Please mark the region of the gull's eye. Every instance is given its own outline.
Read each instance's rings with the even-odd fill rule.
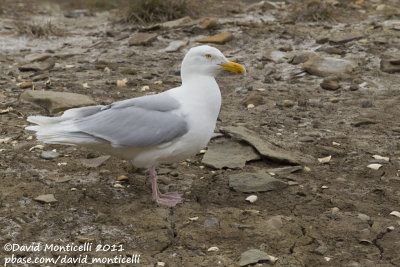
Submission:
[[[208,60],[209,59],[212,57],[210,54],[206,54],[205,56]]]

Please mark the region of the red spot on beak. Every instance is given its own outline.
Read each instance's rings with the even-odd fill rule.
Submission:
[[[239,74],[243,73],[239,70],[239,71],[236,72]]]

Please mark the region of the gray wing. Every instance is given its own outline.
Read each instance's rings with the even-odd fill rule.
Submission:
[[[118,102],[103,107],[102,110],[94,114],[75,121],[74,125],[82,132],[104,140],[109,142],[114,146],[123,146],[144,147],[154,145],[158,145],[170,141],[187,133],[188,127],[184,117],[172,113],[172,111],[177,109],[180,105],[178,101],[171,97],[165,94],[159,94],[131,99]]]

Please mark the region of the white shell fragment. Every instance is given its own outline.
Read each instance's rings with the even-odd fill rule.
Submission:
[[[393,211],[389,214],[400,218],[400,212],[398,211]]]
[[[318,161],[323,164],[329,163],[331,159],[331,155],[326,157],[320,158],[318,158]]]
[[[195,221],[199,219],[199,217],[197,216],[193,217],[190,217],[189,220],[191,221]]]
[[[367,167],[374,170],[378,170],[383,166],[380,164],[374,163],[376,164],[369,164]]]
[[[211,247],[206,251],[215,251],[213,252],[219,251],[219,248],[217,247]]]
[[[251,195],[247,197],[246,200],[247,201],[251,203],[255,203],[253,202],[257,201],[258,197],[255,195]]]
[[[332,145],[337,146],[341,146],[341,144],[336,142],[332,142]]]
[[[32,147],[28,150],[31,151],[35,149],[40,149],[40,150],[44,149],[44,146],[42,145],[36,145]]]
[[[373,155],[372,157],[377,160],[383,160],[387,162],[389,162],[390,159],[391,158],[378,155]]]
[[[247,107],[249,109],[251,109],[255,107],[255,105],[253,104],[248,104]]]

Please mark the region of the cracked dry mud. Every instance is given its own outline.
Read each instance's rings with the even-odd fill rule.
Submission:
[[[275,6],[264,8],[250,6],[255,1],[228,1],[227,5],[217,4],[199,19],[177,27],[149,29],[157,38],[147,45],[129,46],[128,40],[136,31],[136,25],[115,23],[118,12],[112,10],[69,17],[64,16],[65,10],[53,1],[39,1],[12,6],[0,16],[0,109],[0,243],[28,244],[35,242],[60,244],[90,242],[97,244],[123,244],[124,252],[88,252],[89,257],[141,254],[140,266],[155,266],[162,261],[167,266],[239,266],[240,254],[251,249],[258,249],[279,259],[274,263],[266,261],[255,266],[400,266],[400,218],[389,214],[400,209],[400,74],[396,71],[400,48],[400,7],[397,1],[374,0],[350,5],[353,1],[342,1],[344,13],[333,21],[307,22],[288,22],[286,18],[293,1],[271,1]],[[254,193],[235,192],[228,185],[228,175],[249,172],[253,173],[286,166],[263,159],[247,162],[243,169],[212,169],[201,164],[204,153],[200,153],[184,162],[159,167],[161,190],[184,192],[185,202],[172,209],[156,206],[151,200],[151,186],[145,173],[116,158],[87,163],[89,159],[103,156],[87,149],[57,145],[40,144],[25,129],[27,115],[48,114],[45,109],[19,100],[20,94],[31,87],[22,88],[20,83],[32,80],[36,90],[79,93],[89,96],[101,104],[162,91],[179,85],[179,67],[185,52],[196,44],[195,40],[223,32],[232,32],[233,39],[217,47],[229,58],[246,66],[248,73],[245,77],[224,73],[217,77],[223,101],[217,129],[230,126],[244,126],[286,151],[299,153],[314,158],[303,171],[274,175],[290,185],[278,190]],[[320,85],[326,77],[320,77],[304,72],[302,65],[311,55],[344,59],[355,63],[354,70],[334,78],[334,90],[323,90]],[[16,35],[16,24],[28,21],[42,22],[48,20],[66,33],[62,36],[51,36],[47,39]],[[50,58],[45,56],[37,63],[49,66],[50,70],[24,71],[19,70],[34,54],[50,53]],[[206,29],[198,26],[206,15],[219,17],[217,27]],[[262,101],[251,106],[243,105],[243,100],[254,91],[261,95]],[[57,201],[46,204],[33,199],[51,193]],[[381,59],[392,58],[389,72],[381,71]],[[181,50],[167,53],[163,51],[175,40]],[[55,149],[59,153],[48,159],[41,158],[42,152]],[[17,252],[17,256],[45,256],[44,252]],[[348,40],[350,31],[362,32],[362,37]],[[76,252],[55,252],[49,256],[66,255],[77,257]],[[390,157],[390,162],[373,159],[374,154]],[[366,167],[371,163],[383,164],[377,171]],[[253,203],[244,200],[252,193],[259,199]],[[12,254],[0,248],[0,260]],[[316,159],[331,156],[329,163],[322,164]],[[279,58],[267,59],[272,50],[284,52],[273,54]],[[127,78],[126,86],[117,86],[117,81]],[[336,32],[334,42],[328,40]]]

